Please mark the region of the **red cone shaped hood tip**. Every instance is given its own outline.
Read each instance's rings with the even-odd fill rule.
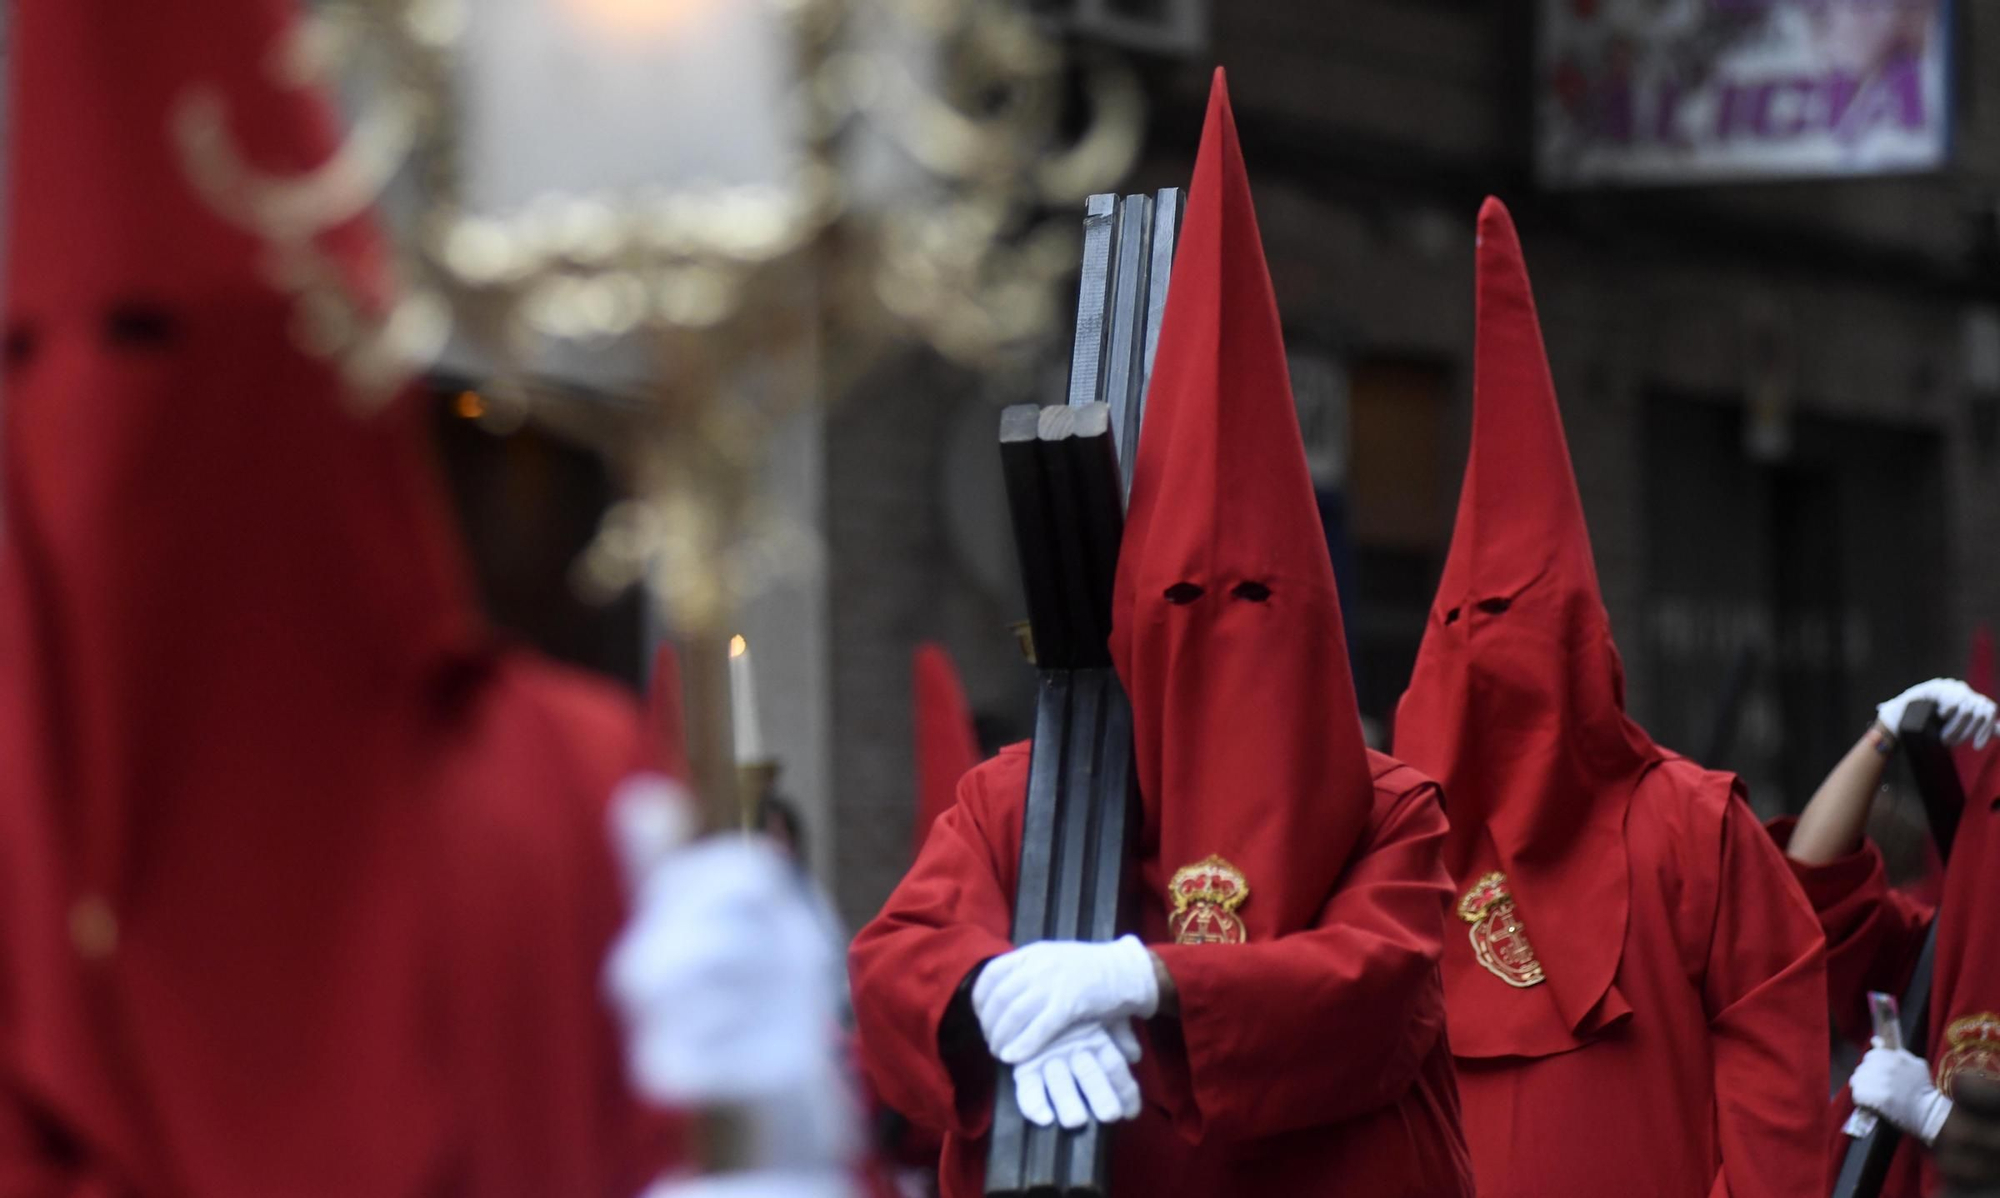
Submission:
[[[958,783],[982,759],[969,708],[957,669],[944,646],[925,642],[914,651],[912,666],[912,698],[917,777],[917,803],[912,838],[912,858],[920,851],[934,821],[955,803]]]
[[[1995,645],[1991,628],[1983,622],[1974,627],[1966,668],[1965,681],[1973,690],[1992,698],[1996,687],[2000,685],[2000,679],[1996,679]],[[2000,746],[1991,741],[1984,749],[1975,749],[1969,741],[1953,749],[1953,753],[1960,779],[1968,794],[1983,771],[1989,758],[2000,757]]]
[[[1221,71],[1216,72],[1150,384],[1115,590],[1112,652],[1134,709],[1136,757],[1145,809],[1144,846],[1163,874],[1219,855],[1243,875],[1250,896],[1239,912],[1252,942],[1310,926],[1342,871],[1368,818],[1373,790],[1345,650],[1339,606],[1289,384],[1281,327]]]
[[[1520,245],[1506,207],[1489,197],[1478,216],[1474,430],[1450,550],[1410,685],[1399,707],[1394,741],[1398,756],[1442,783],[1452,826],[1444,860],[1461,892],[1492,870],[1503,871],[1548,984],[1484,998],[1498,985],[1468,954],[1447,954],[1446,983],[1451,1009],[1483,1009],[1482,1019],[1453,1030],[1454,1051],[1466,1056],[1542,1055],[1576,1046],[1576,1034],[1619,1013],[1613,982],[1624,939],[1628,889],[1623,829],[1627,804],[1643,772],[1666,755],[1625,715],[1623,674],[1598,588],[1589,539]]]
[[[2000,1009],[2000,954],[1992,950],[2000,938],[2000,905],[1992,901],[1992,872],[2000,857],[2000,751],[1990,745],[1966,773],[1967,763],[1960,759],[1967,807],[1944,871],[1943,898],[1939,908],[1935,966],[1928,1048],[1920,1051],[1947,1074],[1959,1067],[1977,1068],[1981,1045],[2000,1034],[2000,1023],[1992,1013]]]
[[[322,98],[273,83],[270,66],[298,11],[282,0],[218,0],[200,7],[97,0],[21,0],[11,22],[4,435],[4,544],[0,550],[0,750],[11,778],[0,801],[0,1046],[16,1090],[60,1122],[88,1112],[87,1147],[129,1180],[217,1195],[283,1192],[329,1140],[343,1148],[321,1162],[357,1192],[395,1193],[432,1168],[443,1134],[434,1064],[414,1054],[404,957],[438,896],[412,883],[428,876],[414,801],[435,780],[452,710],[485,645],[413,404],[359,419],[334,368],[297,348],[295,299],[275,291],[268,249],[217,216],[191,188],[169,124],[189,96],[207,89],[223,101],[232,136],[256,171],[291,177],[325,162],[337,142]],[[329,262],[358,280],[369,278],[372,242],[359,222],[328,237]],[[83,1001],[78,972],[93,969],[98,1000]],[[118,1011],[115,1036],[93,1019]]]
[[[1975,690],[1991,698],[2000,680],[1996,675],[1995,645],[1993,633],[1989,625],[1982,623],[1975,628],[1969,653],[1966,682]]]

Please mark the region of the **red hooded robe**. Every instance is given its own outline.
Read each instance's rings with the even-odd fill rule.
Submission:
[[[959,782],[983,760],[960,677],[948,651],[942,644],[927,642],[919,645],[912,657],[912,699],[916,768],[916,807],[912,832],[912,861],[919,855],[935,821],[955,803]],[[912,1169],[936,1170],[942,1153],[943,1133],[938,1129],[909,1121],[900,1111],[877,1121],[889,1139],[883,1147],[893,1159]],[[880,1110],[880,1100],[870,1086],[870,1098]]]
[[[1929,1062],[1936,1084],[1948,1094],[1957,1075],[1970,1071],[2000,1078],[2000,956],[1991,947],[2000,941],[2000,912],[1995,911],[1992,877],[2000,852],[2000,751],[1990,748],[1978,758],[1979,772],[1966,780],[1967,805],[1944,876],[1927,1043],[1912,1048]],[[1908,986],[1932,913],[1887,885],[1879,853],[1869,845],[1854,855],[1816,867],[1799,867],[1827,928],[1830,959],[1844,966],[1841,977],[1859,1002],[1869,988],[1900,994]],[[1930,1198],[1942,1189],[1928,1154],[1905,1137],[1893,1161],[1880,1198]],[[1830,1111],[1830,1158],[1836,1168],[1850,1141],[1838,1131],[1852,1107],[1844,1090]],[[1855,1014],[1851,1031],[1866,1034],[1865,1014]]]
[[[1959,1071],[1971,1070],[2000,1076],[2000,962],[1989,946],[2000,942],[2000,922],[1983,909],[1992,906],[1991,861],[2000,855],[1995,806],[2000,803],[2000,743],[1981,750],[1962,745],[1955,756],[1967,804],[1942,881],[1942,902],[1936,908],[1905,890],[1890,886],[1879,849],[1868,842],[1849,855],[1817,865],[1790,862],[1820,918],[1827,943],[1829,999],[1836,1027],[1852,1042],[1864,1042],[1871,1029],[1864,996],[1872,989],[1902,995],[1907,989],[1933,917],[1940,920],[1927,1044],[1914,1047],[1931,1065],[1937,1084],[1946,1090]],[[1917,1198],[1939,1193],[1940,1184],[1926,1154],[1905,1140],[1894,1158],[1881,1198]],[[1974,689],[1991,695],[1993,663],[1990,635],[1983,626],[1975,634],[1967,681]],[[1844,1089],[1831,1109],[1828,1139],[1832,1167],[1837,1168],[1850,1142],[1839,1131],[1852,1107]],[[1774,821],[1771,832],[1780,845],[1787,842],[1795,820]]]
[[[965,694],[949,652],[940,644],[924,643],[915,650],[912,663],[912,691],[917,779],[917,803],[912,839],[912,856],[919,852],[938,816],[952,805],[959,782],[982,758]]]
[[[1482,1198],[1618,1194],[1630,1198],[1822,1198],[1820,1136],[1826,1099],[1822,952],[1816,923],[1783,861],[1741,799],[1739,783],[1661,750],[1624,712],[1623,673],[1610,635],[1520,247],[1505,207],[1489,198],[1479,216],[1474,431],[1450,553],[1395,734],[1398,753],[1443,783],[1452,825],[1443,858],[1456,884],[1443,970],[1468,1138]]]
[[[1162,958],[1179,992],[1180,1017],[1150,1021],[1138,1073],[1145,1110],[1114,1137],[1116,1186],[1132,1194],[1322,1194],[1454,1198],[1471,1193],[1445,1041],[1437,969],[1444,883],[1435,858],[1444,827],[1432,783],[1362,745],[1331,572],[1288,386],[1280,328],[1221,75],[1217,73],[1165,315],[1115,589],[1113,656],[1133,705],[1142,804],[1136,933]],[[971,773],[881,914],[857,938],[850,956],[870,1075],[895,1106],[949,1130],[942,1176],[946,1196],[979,1194],[994,1078],[983,1049],[948,1063],[939,1044],[955,991],[978,963],[1008,951],[1029,751],[1016,746]],[[1177,943],[1168,923],[1171,875],[1219,856],[1248,888],[1233,910],[1242,943]]]
[[[2000,684],[2000,669],[1996,669],[1995,643],[1991,628],[1983,622],[1975,627],[1969,649],[1965,682],[1976,692],[1991,698]],[[1955,758],[1962,783],[1969,791],[1985,767],[1989,754],[1985,748],[1976,748],[1968,741],[1955,749]]]
[[[194,88],[214,87],[252,164],[289,175],[325,161],[332,127],[318,98],[273,83],[274,49],[297,16],[291,0],[215,0],[199,7],[96,0],[21,0],[12,16],[3,537],[0,553],[0,809],[0,1196],[7,1198],[377,1198],[631,1195],[643,1180],[616,1035],[598,994],[601,957],[623,914],[601,807],[614,782],[648,755],[633,707],[593,682],[500,648],[481,626],[422,444],[423,411],[411,401],[366,418],[349,406],[335,369],[296,348],[294,302],[272,287],[265,250],[197,199],[174,149],[168,120]],[[358,221],[321,244],[357,285],[367,278],[369,239]]]

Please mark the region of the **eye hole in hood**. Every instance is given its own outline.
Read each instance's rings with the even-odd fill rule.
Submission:
[[[1180,606],[1191,604],[1204,595],[1205,591],[1200,585],[1183,581],[1172,585],[1164,591],[1163,596],[1168,602]]]
[[[5,335],[3,356],[5,367],[10,370],[20,369],[32,364],[39,348],[39,333],[33,324],[17,323],[9,327]]]
[[[158,352],[171,346],[178,338],[178,323],[171,311],[160,305],[144,301],[124,301],[113,305],[106,311],[103,322],[103,334],[106,343],[114,349],[142,352]]]

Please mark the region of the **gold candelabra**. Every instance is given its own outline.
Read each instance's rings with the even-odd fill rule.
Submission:
[[[736,806],[724,645],[732,614],[745,598],[818,553],[815,536],[783,518],[757,482],[770,436],[781,422],[822,397],[839,395],[890,347],[915,340],[957,360],[984,366],[1031,352],[1062,306],[1060,288],[1076,263],[1074,204],[1123,175],[1138,151],[1142,104],[1133,74],[1109,57],[1081,69],[1090,111],[1079,135],[1061,137],[1064,54],[1023,11],[997,0],[730,0],[768,5],[789,55],[781,102],[792,150],[777,180],[731,185],[664,179],[612,189],[552,179],[536,198],[507,210],[475,210],[466,194],[468,36],[476,0],[324,0],[273,55],[269,68],[284,85],[332,87],[358,99],[340,149],[313,172],[282,176],[256,170],[236,147],[225,102],[212,90],[190,90],[170,117],[190,177],[216,210],[265,241],[273,280],[297,297],[296,332],[303,346],[340,364],[362,418],[452,346],[474,346],[484,403],[496,419],[542,418],[603,449],[629,485],[576,570],[581,584],[601,594],[644,582],[682,642],[694,781],[718,823]],[[340,272],[326,240],[380,204],[389,209],[395,294],[376,295]],[[640,366],[585,393],[545,367],[553,346],[620,351]],[[690,0],[543,0],[647,35]],[[869,187],[868,162],[891,162],[892,185]]]

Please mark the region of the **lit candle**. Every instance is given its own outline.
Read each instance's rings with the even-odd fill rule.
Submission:
[[[767,759],[755,693],[754,674],[750,652],[745,637],[738,635],[732,638],[730,646],[730,669],[735,759],[739,766],[763,763]]]

